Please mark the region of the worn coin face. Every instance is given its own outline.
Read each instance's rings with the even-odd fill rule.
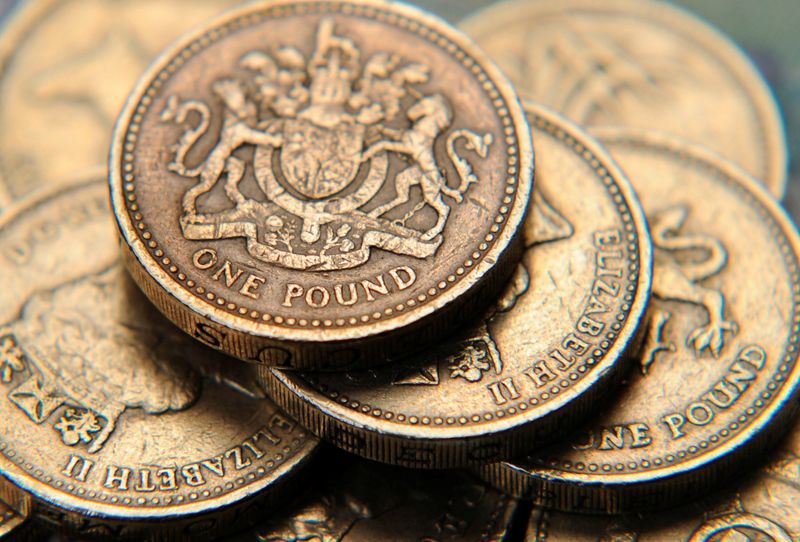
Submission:
[[[626,352],[642,317],[650,286],[651,252],[642,211],[626,179],[601,147],[575,125],[548,110],[532,105],[528,109],[539,159],[536,197],[525,231],[528,249],[507,291],[479,324],[422,356],[377,369],[325,374],[304,374],[267,369],[261,370],[272,396],[309,428],[347,450],[374,459],[415,467],[444,467],[485,462],[522,453],[547,441],[586,413],[596,399],[624,374]]]
[[[84,172],[106,163],[112,126],[127,95],[141,73],[164,46],[183,32],[240,2],[233,0],[26,0],[18,5],[0,34],[0,128],[0,162],[0,206],[41,186],[58,184],[82,178]]]
[[[131,252],[128,262],[136,280],[169,317],[194,336],[235,356],[267,364],[328,369],[379,363],[387,356],[436,338],[469,317],[457,309],[470,302],[477,308],[486,305],[515,267],[521,250],[520,229],[530,195],[532,168],[531,132],[513,90],[468,39],[441,21],[407,6],[382,1],[318,2],[283,0],[235,11],[185,39],[155,62],[133,93],[117,127],[110,165],[112,198],[120,228]]]
[[[245,524],[244,507],[255,499],[268,499],[308,461],[318,442],[261,394],[249,367],[220,363],[216,353],[197,345],[158,315],[117,263],[118,249],[108,215],[106,183],[95,181],[59,191],[9,210],[0,227],[0,275],[3,281],[0,344],[0,470],[7,479],[1,491],[12,495],[23,490],[35,496],[34,513],[39,521],[70,529],[77,536],[142,537],[146,528],[156,526],[161,534],[179,537],[218,533],[223,528]]]
[[[82,173],[107,162],[108,144],[114,121],[135,81],[162,49],[180,34],[234,6],[243,4],[240,0],[21,0],[0,33],[0,126],[9,128],[0,130],[0,206],[37,188],[82,179]],[[463,8],[458,0],[429,0],[420,4],[448,14]],[[5,16],[9,1],[0,4],[0,15]]]
[[[766,184],[774,195],[783,196],[787,179],[788,150],[782,119],[773,95],[757,69],[735,44],[700,19],[665,2],[634,0],[515,0],[491,6],[462,23],[462,27],[501,65],[523,96],[553,107],[582,125],[618,125],[666,131],[716,150],[745,168]]]
[[[238,541],[276,542],[280,541],[319,540],[335,542],[371,542],[375,541],[404,542],[409,540],[432,541],[452,541],[463,540],[492,542],[505,540],[517,505],[515,500],[483,484],[468,474],[456,471],[440,472],[420,472],[359,461],[333,454],[326,458],[326,474],[305,491],[291,506],[262,512],[267,518],[255,530],[234,538]]]
[[[592,516],[582,516],[535,510],[529,524],[527,540],[531,542],[631,541],[648,542],[721,542],[725,541],[792,542],[800,539],[800,428],[795,427],[791,436],[765,466],[732,488],[691,505],[666,513],[655,515],[617,517],[612,519]]]
[[[659,507],[693,497],[727,474],[733,465],[761,453],[793,413],[799,375],[797,362],[799,278],[798,273],[798,238],[795,227],[773,199],[742,171],[710,153],[657,134],[604,129],[599,137],[631,178],[648,215],[654,250],[653,296],[640,364],[611,406],[568,442],[486,470],[495,482],[515,493],[527,493],[545,505],[578,511],[612,512]]]

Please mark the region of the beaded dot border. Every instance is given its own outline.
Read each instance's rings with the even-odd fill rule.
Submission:
[[[531,458],[533,468],[559,469],[574,474],[621,474],[655,470],[672,467],[693,459],[733,438],[762,410],[771,404],[770,399],[783,387],[788,374],[797,362],[800,331],[800,264],[786,233],[779,223],[762,202],[741,183],[707,161],[684,152],[664,147],[655,150],[644,142],[625,139],[624,144],[651,152],[665,151],[697,168],[710,172],[714,178],[723,181],[750,204],[761,219],[768,225],[769,231],[779,248],[791,277],[793,298],[790,336],[786,350],[777,372],[753,402],[735,420],[721,428],[707,439],[703,439],[682,449],[666,454],[662,457],[652,457],[635,461],[610,463],[600,463],[581,461],[565,461],[555,458]]]
[[[15,450],[12,443],[8,442],[0,435],[0,454],[10,462],[34,478],[57,490],[67,492],[82,498],[88,498],[104,504],[134,504],[155,508],[198,502],[220,497],[240,488],[248,486],[264,478],[271,472],[291,459],[294,453],[307,444],[312,436],[298,426],[298,433],[272,458],[264,456],[265,465],[254,465],[252,470],[243,472],[238,479],[208,489],[199,491],[195,498],[184,496],[177,496],[166,499],[152,498],[143,502],[136,498],[126,498],[119,495],[95,490],[88,490],[75,480],[46,474],[43,469],[33,465]],[[102,183],[92,182],[69,187],[65,193],[80,193],[82,198],[80,205],[73,208],[103,211],[96,216],[106,217],[108,206]],[[25,208],[25,213],[38,213],[43,206],[52,204],[53,199],[47,198]],[[13,347],[21,347],[13,334],[0,335],[0,342],[11,339]],[[12,386],[17,381],[13,380],[9,383],[0,383],[0,386]],[[25,356],[24,360],[27,370],[30,371],[30,362]],[[19,214],[13,220],[21,220],[24,214]],[[9,479],[13,479],[14,475],[4,472]],[[77,220],[71,214],[66,220]],[[60,473],[63,465],[55,469]],[[85,215],[80,216],[85,220]]]
[[[154,497],[149,498],[125,496],[126,492],[114,494],[102,490],[86,489],[81,483],[71,479],[48,475],[20,456],[5,442],[0,441],[0,452],[11,462],[54,489],[67,492],[82,498],[88,498],[104,504],[135,505],[156,509],[167,506],[178,506],[218,498],[250,485],[264,478],[288,459],[307,442],[305,432],[301,432],[285,446],[273,457],[263,456],[260,460],[264,463],[245,472],[238,473],[237,477],[222,484],[201,490],[191,491],[185,487],[186,494],[170,495],[164,498]]]
[[[58,476],[46,475],[41,468],[36,467],[19,454],[5,441],[0,441],[0,452],[11,462],[54,489],[67,492],[82,498],[87,498],[103,504],[120,505],[134,505],[157,509],[162,507],[177,506],[218,498],[255,483],[267,477],[267,475],[293,456],[296,451],[306,444],[308,435],[302,430],[273,457],[264,456],[258,460],[260,464],[245,472],[239,472],[235,478],[209,488],[192,490],[190,486],[182,485],[185,494],[169,495],[163,498],[157,497],[150,498],[131,496],[132,490],[115,494],[101,490],[86,489],[82,483],[69,478],[62,478],[60,469]]]
[[[184,284],[200,300],[227,311],[232,316],[285,327],[314,328],[328,328],[366,325],[371,322],[393,317],[426,302],[445,292],[469,274],[469,270],[478,264],[495,244],[509,213],[517,203],[517,179],[520,161],[517,132],[507,103],[485,71],[471,56],[446,36],[414,19],[376,7],[344,3],[322,3],[270,7],[256,12],[243,15],[222,26],[213,28],[175,54],[170,63],[156,75],[139,102],[126,132],[122,162],[123,186],[129,217],[144,245],[160,267],[179,283]],[[393,25],[413,33],[446,50],[476,77],[495,107],[502,123],[508,157],[505,194],[498,212],[483,240],[463,263],[447,274],[446,278],[431,286],[427,291],[383,311],[336,319],[303,319],[267,313],[233,303],[216,293],[198,285],[176,266],[148,229],[136,199],[135,152],[142,121],[160,89],[178,68],[204,49],[233,32],[269,19],[318,13],[340,13],[347,16],[362,17]]]
[[[556,125],[540,117],[529,115],[533,127],[549,134],[576,151],[601,179],[620,215],[627,237],[628,244],[627,249],[630,275],[627,277],[630,283],[621,308],[611,329],[599,346],[593,349],[589,358],[565,378],[554,382],[549,391],[531,399],[512,403],[507,407],[468,416],[432,417],[420,414],[389,412],[377,407],[353,399],[335,390],[331,390],[313,375],[304,373],[302,378],[317,392],[324,395],[326,401],[331,400],[358,413],[389,422],[413,426],[467,426],[486,423],[499,419],[524,413],[530,408],[539,406],[553,400],[590,372],[617,342],[619,335],[629,317],[635,294],[639,289],[640,269],[640,256],[639,237],[628,203],[622,195],[617,182],[599,158],[571,135]]]
[[[10,444],[0,438],[0,452],[10,461],[39,480],[58,490],[65,491],[80,497],[87,497],[101,503],[129,505],[135,504],[139,506],[154,508],[198,502],[223,496],[240,487],[245,487],[266,477],[269,473],[289,459],[298,450],[306,444],[308,435],[304,430],[300,429],[297,435],[293,436],[292,440],[272,457],[265,455],[257,459],[260,463],[248,471],[239,473],[237,478],[213,487],[190,492],[186,495],[170,495],[164,498],[156,497],[151,498],[123,496],[124,492],[113,494],[100,490],[88,490],[74,480],[45,474],[41,468],[36,467],[15,451]],[[30,362],[25,358],[26,369]]]

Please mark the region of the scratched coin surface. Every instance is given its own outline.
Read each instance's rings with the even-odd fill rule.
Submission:
[[[231,539],[240,542],[269,542],[300,541],[350,542],[461,541],[499,542],[506,539],[517,504],[516,500],[493,489],[466,473],[454,471],[432,472],[416,471],[361,461],[331,453],[326,459],[326,473],[303,492],[290,506],[262,511],[263,520],[254,530]]]
[[[567,514],[536,509],[530,519],[526,541],[533,542],[630,541],[649,542],[726,542],[730,541],[753,542],[795,542],[800,539],[800,427],[796,426],[789,438],[761,469],[742,477],[734,486],[693,504],[665,513],[607,518]]]
[[[377,460],[408,466],[430,468],[482,463],[519,454],[548,441],[581,418],[626,370],[626,354],[643,314],[650,287],[651,249],[642,211],[629,184],[605,151],[580,129],[556,113],[532,105],[528,108],[538,159],[536,192],[525,231],[527,250],[507,290],[479,323],[425,354],[380,368],[342,373],[310,374],[267,369],[260,371],[273,398],[313,431],[347,450]]]
[[[2,494],[26,491],[35,497],[33,512],[38,521],[71,530],[75,536],[94,535],[139,539],[153,521],[162,533],[179,537],[213,533],[247,518],[245,507],[257,499],[277,498],[277,490],[302,469],[319,442],[262,395],[250,367],[221,363],[218,354],[195,343],[159,315],[118,263],[118,250],[107,204],[107,184],[100,180],[65,188],[9,210],[0,226],[0,272],[3,282],[0,345],[0,463]]]
[[[737,45],[699,18],[669,3],[646,0],[512,0],[487,7],[461,24],[506,72],[522,96],[549,105],[582,125],[620,125],[668,132],[713,149],[741,165],[767,185],[772,193],[782,198],[787,180],[788,149],[781,113],[765,80]]]
[[[183,32],[233,6],[242,3],[235,0],[28,0],[18,2],[0,34],[0,126],[15,128],[0,131],[0,206],[39,187],[79,180],[85,172],[106,163],[113,123],[135,81],[159,51]]]
[[[513,270],[521,253],[521,226],[530,196],[533,152],[528,124],[510,85],[467,38],[442,21],[404,4],[369,0],[347,2],[283,0],[236,10],[185,38],[156,61],[133,92],[116,128],[110,165],[113,203],[122,234],[131,251],[127,260],[134,277],[147,294],[173,321],[201,340],[237,357],[272,365],[329,369],[385,362],[385,357],[436,339],[471,316],[465,304],[478,311],[493,299]]]
[[[715,482],[727,478],[732,467],[759,455],[785,427],[794,410],[799,374],[797,359],[800,287],[798,272],[798,236],[794,225],[772,197],[743,171],[714,154],[663,135],[620,129],[604,129],[595,133],[629,175],[647,213],[654,249],[653,294],[639,365],[608,409],[566,442],[521,459],[487,468],[487,476],[514,494],[526,493],[546,506],[588,512],[617,512],[660,507],[696,496]]]

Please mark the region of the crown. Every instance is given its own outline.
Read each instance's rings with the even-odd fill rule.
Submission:
[[[334,23],[331,18],[321,20],[317,35],[317,46],[310,63],[309,69],[311,81],[311,103],[317,105],[342,105],[347,102],[352,91],[352,85],[358,74],[359,62],[359,51],[351,40],[334,34]]]

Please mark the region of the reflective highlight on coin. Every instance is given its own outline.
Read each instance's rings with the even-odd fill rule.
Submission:
[[[568,442],[486,470],[487,475],[510,492],[530,494],[536,501],[559,509],[595,512],[614,512],[662,507],[699,495],[741,462],[756,457],[781,432],[796,408],[798,379],[797,344],[800,329],[798,259],[799,240],[795,227],[778,204],[745,173],[712,153],[658,134],[608,129],[596,133],[629,175],[648,215],[654,246],[653,299],[639,367],[606,410]]]
[[[306,374],[266,369],[261,371],[271,395],[306,426],[344,449],[377,460],[408,466],[430,468],[482,463],[524,452],[540,445],[586,414],[596,400],[621,378],[626,366],[624,357],[642,317],[651,284],[651,250],[643,213],[625,177],[601,147],[575,125],[550,111],[531,105],[528,113],[539,158],[536,193],[525,233],[528,249],[508,289],[480,323],[431,352],[381,368],[344,373]]]
[[[246,525],[245,505],[276,498],[279,489],[302,469],[319,442],[263,396],[249,367],[230,367],[217,354],[196,344],[158,315],[122,269],[107,204],[106,183],[95,181],[51,193],[8,211],[0,227],[0,272],[3,280],[0,345],[0,471],[11,483],[3,483],[3,493],[29,492],[35,499],[33,514],[77,536],[108,536],[137,539],[154,530],[164,536],[212,536],[226,528]]]
[[[782,118],[772,92],[754,65],[731,40],[700,19],[670,3],[645,0],[514,0],[493,5],[473,15],[461,25],[504,69],[522,96],[549,105],[583,126],[618,125],[669,132],[715,150],[740,164],[769,187],[772,194],[783,197],[788,177],[788,150]]]
[[[157,60],[134,91],[116,131],[110,167],[113,204],[125,240],[132,251],[127,260],[135,279],[162,311],[192,335],[237,357],[272,365],[329,369],[378,363],[384,356],[436,338],[466,318],[458,309],[468,302],[484,307],[512,271],[521,251],[519,232],[531,191],[532,153],[529,131],[514,91],[469,40],[443,22],[407,6],[377,1],[313,2],[283,0],[234,11],[183,41]]]
[[[651,542],[672,542],[680,539],[689,542],[712,542],[732,540],[750,541],[791,542],[800,539],[800,427],[795,427],[790,437],[762,468],[747,477],[744,482],[689,506],[685,506],[670,512],[641,516],[637,515],[609,518],[572,515],[535,509],[529,524],[526,540],[530,542],[576,542],[604,540]]]

